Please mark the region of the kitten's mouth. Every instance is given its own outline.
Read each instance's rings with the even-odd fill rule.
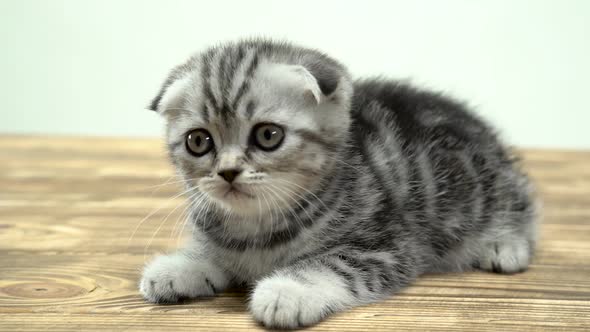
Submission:
[[[256,197],[253,195],[240,190],[234,186],[232,185],[223,195],[224,198],[240,198],[244,196],[248,198],[253,199]]]

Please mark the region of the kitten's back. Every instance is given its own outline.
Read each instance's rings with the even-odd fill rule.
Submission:
[[[483,139],[497,141],[493,130],[463,104],[457,100],[436,92],[419,89],[405,82],[377,78],[360,80],[354,83],[354,92],[352,111],[353,117],[370,118],[377,120],[384,120],[396,128],[399,139],[404,139],[404,144],[423,144],[437,140],[449,146],[463,143],[464,144],[479,142]],[[378,103],[380,110],[373,112],[365,106]],[[385,110],[390,114],[377,114]]]
[[[419,233],[427,235],[428,244],[433,250],[433,257],[453,269],[472,263],[491,270],[503,264],[505,270],[515,271],[527,265],[535,242],[534,222],[536,213],[532,190],[529,180],[520,170],[516,159],[497,137],[495,131],[462,103],[438,93],[418,89],[406,83],[381,79],[369,79],[355,82],[351,113],[356,140],[376,174],[388,190],[397,207]],[[501,240],[502,243],[521,243],[522,251],[528,253],[519,264],[496,263],[502,259],[495,259],[494,268],[488,255],[496,250],[487,250],[488,246],[502,247],[498,239],[505,238],[507,233],[519,239]],[[456,252],[462,253],[456,257],[445,257]],[[475,254],[476,257],[464,257],[465,253]]]

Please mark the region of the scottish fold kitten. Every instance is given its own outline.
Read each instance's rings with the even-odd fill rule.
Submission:
[[[173,70],[150,106],[165,118],[168,153],[186,187],[194,230],[191,242],[175,253],[158,257],[145,267],[139,289],[147,301],[159,303],[215,295],[233,284],[252,284],[249,307],[254,319],[269,327],[294,328],[314,324],[332,313],[389,297],[423,273],[479,269],[500,273],[516,273],[528,268],[535,245],[535,213],[530,182],[488,125],[455,100],[399,82],[382,79],[352,80],[344,65],[318,51],[269,40],[250,40],[216,46],[196,55]]]

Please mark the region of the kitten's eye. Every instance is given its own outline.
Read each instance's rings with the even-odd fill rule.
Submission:
[[[253,133],[253,140],[256,146],[266,151],[270,151],[274,150],[278,148],[282,142],[284,138],[284,132],[282,128],[277,125],[273,124],[259,124],[254,128]]]
[[[212,138],[208,131],[201,129],[197,129],[188,133],[186,137],[186,146],[188,151],[192,154],[198,157],[206,154],[213,149],[214,143]]]

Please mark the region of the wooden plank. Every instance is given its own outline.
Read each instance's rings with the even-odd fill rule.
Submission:
[[[0,331],[90,330],[120,329],[141,331],[158,329],[229,331],[262,329],[248,315],[246,302],[247,290],[233,290],[220,296],[177,305],[158,306],[145,303],[137,293],[137,284],[142,266],[154,253],[172,250],[183,241],[179,234],[183,219],[183,199],[174,197],[179,191],[159,139],[116,139],[65,137],[2,136],[0,140]],[[481,273],[430,275],[421,277],[415,284],[387,300],[336,315],[309,330],[313,331],[470,330],[557,330],[570,331],[590,329],[590,151],[525,150],[523,163],[536,182],[544,207],[539,247],[534,263],[526,273],[510,276]],[[152,216],[139,224],[152,211]]]

